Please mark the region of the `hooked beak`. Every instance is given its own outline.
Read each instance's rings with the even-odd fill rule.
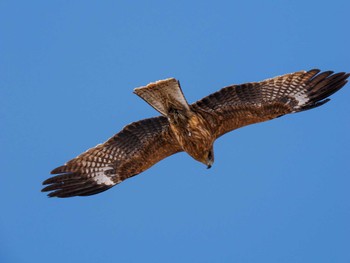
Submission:
[[[211,149],[210,151],[209,149],[208,155],[207,162],[206,160],[207,169],[210,169],[212,166],[214,162],[214,158],[213,149]]]
[[[215,160],[211,159],[207,161],[209,162],[206,163],[207,167],[207,169],[210,169],[212,166],[214,162],[214,161]]]

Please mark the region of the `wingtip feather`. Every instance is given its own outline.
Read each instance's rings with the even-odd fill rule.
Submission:
[[[303,111],[318,107],[330,101],[328,97],[338,91],[346,85],[347,79],[350,75],[350,73],[343,72],[335,73],[332,71],[325,71],[320,73],[320,71],[309,79],[308,84],[307,95],[309,99],[307,103],[301,107],[300,107],[298,111]],[[308,71],[310,72],[314,70]]]

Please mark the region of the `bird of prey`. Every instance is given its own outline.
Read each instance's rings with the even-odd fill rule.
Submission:
[[[301,71],[279,76],[262,81],[228,86],[192,104],[188,104],[181,89],[179,82],[173,78],[158,81],[136,89],[133,91],[161,114],[161,116],[141,120],[127,125],[118,133],[105,142],[90,149],[50,172],[55,175],[42,183],[47,186],[41,191],[50,192],[47,196],[56,197],[89,196],[106,190],[123,181],[144,171],[163,159],[178,152],[185,151],[196,160],[210,168],[214,161],[213,143],[219,137],[231,131],[244,126],[269,120],[291,113],[300,112],[321,106],[330,100],[328,97],[339,90],[346,84],[349,73],[335,73],[331,71],[322,72],[316,68],[308,71]]]

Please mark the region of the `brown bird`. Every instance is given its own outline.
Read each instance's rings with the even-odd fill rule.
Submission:
[[[163,159],[173,154],[184,151],[196,160],[210,168],[214,161],[213,143],[219,137],[228,132],[244,126],[269,120],[288,114],[308,110],[322,105],[329,101],[328,97],[339,90],[347,83],[347,79],[350,75],[343,72],[335,74],[331,71],[320,72],[317,68],[309,71],[301,71],[269,79],[262,81],[228,86],[190,105],[188,104],[176,79],[172,78],[158,81],[141,88],[137,88],[133,91],[163,115],[162,116],[141,120],[128,125],[121,131],[102,144],[90,149],[50,172],[57,175],[43,182],[46,187],[41,190],[44,192],[51,191],[48,196],[65,197],[93,195],[106,190],[123,181],[144,171]]]

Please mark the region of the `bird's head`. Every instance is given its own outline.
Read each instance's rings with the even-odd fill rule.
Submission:
[[[211,149],[205,150],[200,152],[200,155],[196,154],[198,155],[194,156],[192,155],[193,158],[202,163],[206,165],[208,170],[214,163],[214,154],[213,147],[209,148]]]
[[[207,165],[207,169],[210,169],[214,162],[214,155],[213,146],[206,154],[206,160],[205,165]]]
[[[184,151],[188,153],[191,157],[200,162],[206,165],[208,169],[212,166],[214,162],[214,158],[213,141],[187,141],[187,144],[184,144],[183,147]]]

